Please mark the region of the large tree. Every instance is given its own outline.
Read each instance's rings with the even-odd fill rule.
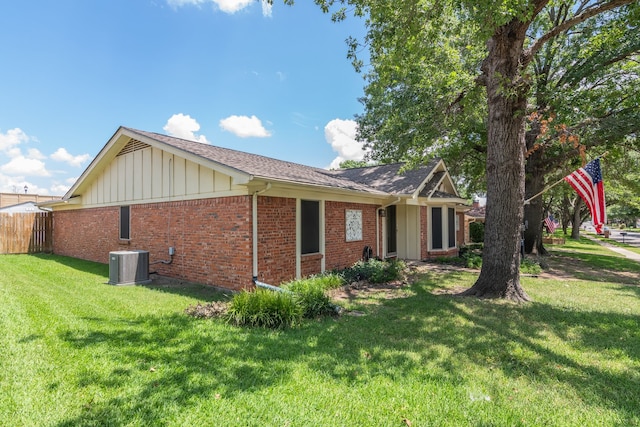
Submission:
[[[368,30],[365,43],[368,47],[369,64],[360,64],[355,56],[356,66],[364,65],[367,79],[366,95],[363,100],[366,112],[359,120],[361,136],[371,144],[376,158],[383,159],[402,152],[404,158],[419,164],[437,146],[455,143],[472,152],[486,132],[486,164],[487,206],[483,267],[475,284],[463,294],[484,297],[499,297],[522,301],[529,300],[519,281],[519,253],[524,202],[527,104],[532,88],[531,63],[542,48],[571,28],[588,20],[605,19],[613,11],[638,2],[633,0],[587,1],[566,2],[571,11],[581,11],[549,28],[535,27],[536,19],[548,8],[559,3],[548,0],[457,1],[413,0],[315,0],[326,10],[337,4],[354,7],[354,13],[365,16]],[[342,8],[334,16],[339,20],[347,11]],[[483,127],[479,125],[478,114],[484,118]],[[428,146],[425,141],[433,141],[435,145]]]
[[[624,146],[635,146],[638,142],[629,136],[640,132],[640,22],[633,16],[638,13],[637,8],[628,7],[608,13],[599,19],[590,19],[567,29],[545,44],[532,61],[533,84],[529,103],[531,111],[529,115],[530,121],[526,135],[527,156],[525,168],[525,190],[527,199],[540,193],[545,185],[555,181],[580,166],[589,152],[593,156]],[[546,253],[542,240],[542,224],[546,204],[542,197],[535,197],[525,206],[524,219],[529,226],[524,234],[526,252]],[[534,33],[546,32],[581,13],[588,3],[578,4],[560,2],[548,5],[535,22],[532,29]],[[610,161],[604,161],[607,175]]]

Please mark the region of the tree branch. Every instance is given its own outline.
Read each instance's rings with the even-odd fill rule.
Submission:
[[[522,57],[523,68],[527,66],[534,56],[541,48],[548,41],[574,26],[592,17],[607,11],[635,2],[636,0],[613,0],[590,9],[586,9],[581,13],[568,20],[565,21],[561,24],[556,26],[536,40],[530,47],[523,52]]]

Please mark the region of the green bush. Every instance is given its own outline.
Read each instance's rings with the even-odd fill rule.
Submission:
[[[373,283],[383,283],[399,279],[402,275],[402,273],[406,266],[404,262],[400,260],[394,259],[384,261],[375,259],[371,259],[367,261],[358,261],[352,266],[344,270],[340,273],[346,282],[350,283],[362,280],[367,280]]]
[[[293,293],[283,292],[278,292],[262,289],[257,289],[253,291],[242,291],[234,296],[228,307],[226,316],[228,321],[233,324],[240,326],[248,326],[263,327],[275,329],[290,327],[294,326],[300,323],[302,316],[302,308]]]
[[[335,289],[340,287],[345,284],[344,278],[339,274],[333,272],[312,276],[304,281],[310,281],[316,283],[320,286],[325,290]]]
[[[469,233],[471,241],[475,243],[479,243],[484,241],[484,229],[485,231],[484,223],[478,222],[473,222],[469,224]]]
[[[465,267],[470,268],[477,269],[482,267],[482,256],[473,252],[466,252],[462,257],[464,261]]]
[[[326,287],[327,282],[318,277],[308,279],[295,281],[286,285],[285,288],[294,293],[297,303],[300,304],[302,311],[302,316],[306,318],[315,318],[320,316],[336,314],[336,307],[325,293],[325,289],[331,289]]]

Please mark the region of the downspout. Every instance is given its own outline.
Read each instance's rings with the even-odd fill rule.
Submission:
[[[400,202],[401,198],[398,196],[396,200],[386,205],[380,207],[376,209],[376,256],[380,259],[380,246],[383,246],[385,243],[380,241],[380,212],[392,205],[394,205]]]
[[[253,192],[252,203],[252,270],[253,282],[256,283],[258,278],[258,209],[257,205],[258,199],[258,195],[263,193],[267,191],[271,188],[271,183],[267,183],[266,187],[264,189]]]

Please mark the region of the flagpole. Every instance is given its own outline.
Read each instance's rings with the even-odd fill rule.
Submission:
[[[540,196],[550,189],[563,182],[564,181],[564,177],[561,179],[549,186],[548,186],[538,193],[528,199],[524,200],[524,205],[528,205],[529,204],[531,200]],[[607,151],[601,155],[596,157],[595,159],[601,158],[605,157],[608,153],[608,151]]]
[[[524,201],[524,205],[525,205],[529,204],[531,200],[538,197],[547,191],[564,181],[564,177],[559,180],[551,185],[545,188],[541,191],[528,199]]]

